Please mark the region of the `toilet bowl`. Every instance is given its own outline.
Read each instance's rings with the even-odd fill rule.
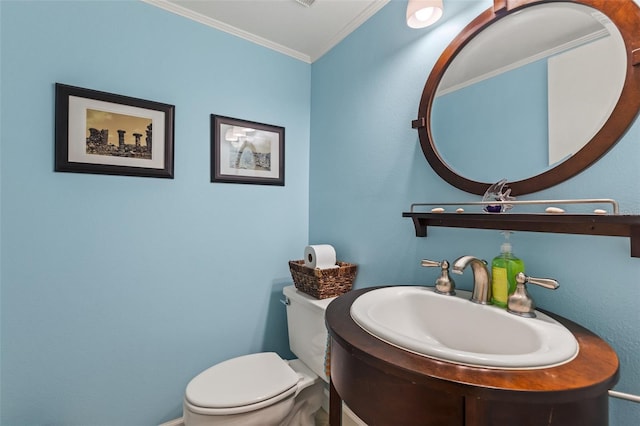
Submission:
[[[186,387],[183,403],[183,421],[185,426],[237,425],[242,426],[314,426],[314,413],[320,409],[324,395],[324,389],[327,379],[324,373],[324,360],[326,349],[327,333],[324,321],[324,315],[326,308],[333,298],[319,300],[298,291],[292,285],[283,289],[286,305],[290,347],[298,359],[284,360],[273,351],[246,355],[224,361],[211,367],[194,377]]]

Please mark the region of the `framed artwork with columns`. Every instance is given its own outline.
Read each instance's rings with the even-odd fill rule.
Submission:
[[[55,83],[55,171],[99,174],[170,178],[174,178],[174,105]]]

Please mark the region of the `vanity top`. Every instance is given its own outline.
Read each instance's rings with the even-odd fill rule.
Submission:
[[[365,331],[352,320],[350,313],[351,306],[357,297],[378,287],[350,291],[332,302],[326,311],[326,322],[331,338],[354,357],[378,370],[418,384],[437,385],[440,390],[486,399],[499,398],[503,400],[534,402],[539,401],[548,401],[550,396],[559,403],[584,398],[588,398],[605,393],[615,385],[619,376],[619,363],[616,353],[604,340],[578,324],[557,315],[543,311],[565,326],[575,337],[579,345],[579,353],[572,361],[558,366],[532,370],[505,370],[466,366],[430,358],[400,349],[376,338]]]

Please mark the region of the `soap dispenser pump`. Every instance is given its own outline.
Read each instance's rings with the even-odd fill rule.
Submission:
[[[524,262],[513,254],[512,250],[512,246],[509,240],[511,231],[502,231],[506,241],[501,245],[501,253],[493,259],[491,268],[492,276],[491,280],[492,292],[491,302],[495,305],[507,309],[508,298],[516,289],[517,284],[516,279],[516,275],[521,272],[524,273]]]

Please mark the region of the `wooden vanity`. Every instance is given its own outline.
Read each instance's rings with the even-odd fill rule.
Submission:
[[[564,318],[545,312],[560,322],[574,334],[579,344],[579,355],[567,364],[549,368],[532,370],[503,370],[464,366],[425,357],[397,348],[374,337],[359,327],[350,317],[350,307],[357,297],[375,288],[367,288],[352,291],[334,300],[327,309],[326,322],[331,339],[331,370],[330,425],[340,425],[342,401],[370,426],[382,425],[389,426],[429,425],[448,426],[462,425],[473,426],[602,426],[608,425],[608,391],[617,383],[619,365],[617,356],[611,347],[594,333]]]

